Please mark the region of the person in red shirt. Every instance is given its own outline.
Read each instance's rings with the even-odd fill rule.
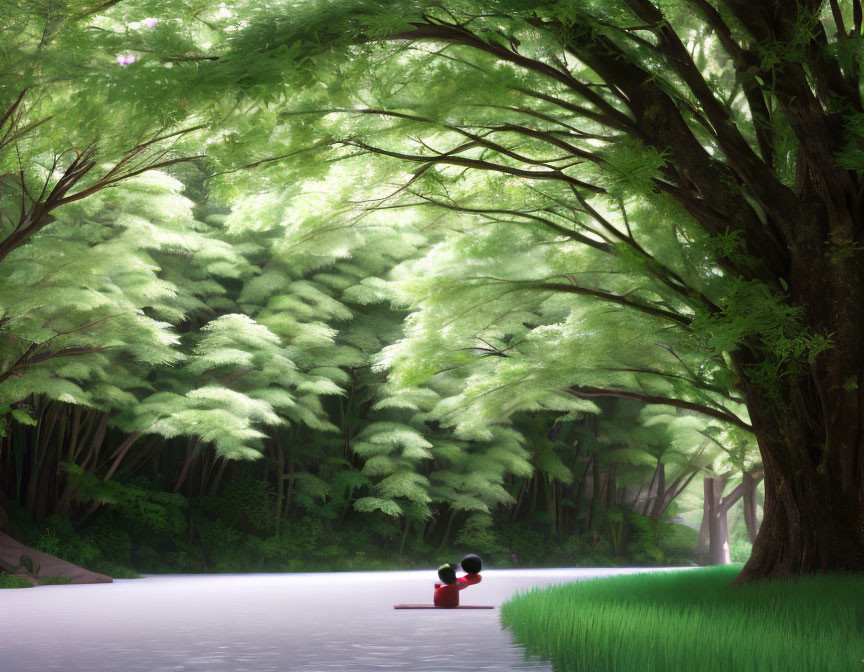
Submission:
[[[441,583],[435,583],[434,605],[440,607],[459,607],[459,592],[471,585],[479,583],[482,579],[479,573],[482,567],[480,559],[477,555],[469,555],[462,559],[462,569],[466,571],[466,575],[457,579],[456,574],[456,566],[451,563],[447,563],[438,569],[438,575]]]

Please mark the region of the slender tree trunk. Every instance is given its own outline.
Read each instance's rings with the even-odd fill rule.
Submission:
[[[642,510],[640,514],[647,517],[651,508],[652,497],[656,497],[655,493],[656,491],[656,486],[658,475],[664,468],[659,458],[658,458],[652,478],[649,484],[648,489]]]
[[[614,460],[610,465],[607,475],[605,487],[606,501],[606,509],[614,509],[617,505],[616,499],[617,493],[616,478],[617,464]]]
[[[600,489],[599,490],[600,474],[599,464],[596,455],[592,462],[591,503],[588,514],[587,525],[587,531],[592,531],[594,528],[595,513],[599,503]]]
[[[631,503],[631,511],[634,513],[638,513],[637,510],[639,507],[639,501],[641,497],[645,487],[644,481],[643,483],[640,483],[639,488],[636,493]],[[626,487],[625,489],[625,496],[626,494]],[[622,495],[622,502],[624,498]]]
[[[453,523],[455,519],[457,513],[457,509],[451,509],[450,515],[448,517],[446,525],[444,531],[443,537],[439,546],[438,551],[444,550],[449,542]]]
[[[103,483],[109,481],[116,472],[131,447],[137,439],[140,434],[139,432],[133,432],[121,443],[112,455],[114,460],[106,473],[102,478]],[[79,520],[79,524],[83,524],[91,516],[98,510],[101,505],[99,501],[94,501],[86,512]]]
[[[8,535],[11,535],[11,526],[4,504],[5,506],[6,499],[2,490],[0,490],[0,531]]]
[[[220,463],[216,475],[212,480],[207,494],[214,497],[217,493],[223,477],[224,472],[230,461],[226,458],[220,458]]]
[[[192,463],[197,453],[199,442],[198,438],[194,442],[189,445],[184,461],[178,476],[172,489],[172,492],[178,492],[188,477]]]
[[[700,564],[708,564],[709,536],[708,523],[710,516],[708,509],[708,498],[703,495],[703,514],[700,525],[698,537],[696,554]]]
[[[570,517],[571,525],[570,532],[573,533],[581,508],[580,504],[588,472],[594,461],[594,456],[589,454],[588,459],[577,485],[571,489],[574,508],[571,518]],[[583,531],[581,528],[581,521],[580,519],[578,531],[580,535]]]
[[[511,523],[515,522],[523,502],[526,491],[529,485],[530,479],[528,478],[523,478],[521,487],[520,487],[518,496],[514,505],[510,513],[508,522]]]
[[[295,480],[295,463],[291,454],[288,455],[288,473],[286,474],[287,486],[285,498],[285,510],[284,517],[287,518],[290,513],[294,490]]]
[[[98,457],[107,432],[107,425],[109,418],[108,413],[103,413],[100,418],[92,440],[90,448],[84,460],[80,465],[82,469],[86,470],[92,464],[94,471],[98,461]]]
[[[56,485],[58,465],[65,434],[65,415],[64,410],[60,404],[52,404],[53,408],[48,414],[49,430],[40,447],[40,463],[37,471],[31,481],[36,483],[33,511],[34,520],[40,522],[47,516],[56,496]]]
[[[743,475],[743,506],[744,520],[751,543],[755,542],[759,527],[759,522],[757,518],[757,505],[756,501],[757,485],[761,477],[757,480],[751,472],[745,471]]]
[[[103,482],[107,482],[116,472],[131,447],[140,435],[140,432],[133,432],[121,443],[115,451],[113,462],[103,478]]]
[[[673,501],[685,491],[698,472],[698,469],[688,473],[684,472],[678,475],[668,487],[658,507],[653,508],[651,514],[652,519],[659,521]]]
[[[279,538],[282,520],[282,510],[284,486],[284,479],[285,455],[281,443],[277,439],[275,446],[277,455],[276,466],[276,487],[277,491],[275,504],[274,519],[274,532],[277,539]]]
[[[68,423],[68,414],[64,408],[58,418],[58,431],[56,439],[49,444],[50,460],[44,464],[40,476],[40,481],[37,487],[36,514],[36,520],[42,520],[48,515],[56,510],[56,505],[60,495],[60,480],[59,465],[61,460],[66,439]]]
[[[403,556],[404,549],[407,538],[411,525],[411,521],[406,517],[404,521],[404,528],[400,543],[398,554],[398,558],[401,560]]]
[[[54,420],[56,416],[56,405],[43,400],[38,416],[34,434],[31,434],[31,469],[29,475],[24,505],[29,517],[34,515],[36,495],[46,451],[47,443],[54,431]]]
[[[531,494],[529,512],[532,514],[536,512],[537,508],[538,491],[540,487],[540,477],[538,473],[536,469],[531,479]]]
[[[713,539],[716,537],[716,543],[712,545],[710,552],[710,560],[712,565],[726,565],[731,564],[731,558],[728,525],[728,519],[725,512],[718,516],[714,524],[709,526],[709,537]],[[716,527],[716,533],[712,534],[712,527]]]
[[[556,481],[551,478],[547,478],[546,488],[547,496],[546,509],[547,513],[552,519],[551,527],[552,534],[557,533],[558,527],[557,502],[557,486]]]
[[[648,517],[658,521],[665,508],[666,490],[665,464],[658,462],[658,474],[656,492],[655,498]]]
[[[707,521],[708,543],[708,561],[710,565],[721,565],[730,564],[729,542],[726,510],[721,503],[722,492],[725,486],[725,479],[710,477],[704,477],[704,494],[705,500],[704,517]]]
[[[7,414],[0,419],[0,429],[3,429],[4,436],[0,437],[0,492],[5,496],[10,496],[12,489],[12,475],[13,471],[12,464],[12,438],[10,434],[13,428],[11,415]]]
[[[68,445],[68,450],[66,458],[66,461],[72,462],[75,458],[75,453],[78,442],[78,438],[81,427],[81,418],[83,411],[83,407],[75,405],[72,414],[72,427]]]

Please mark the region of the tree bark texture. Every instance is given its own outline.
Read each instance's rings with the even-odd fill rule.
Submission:
[[[862,456],[862,435],[864,415],[864,396],[861,389],[862,360],[861,308],[847,304],[837,292],[833,297],[823,296],[817,312],[826,313],[826,306],[834,305],[835,347],[819,356],[807,374],[783,384],[783,401],[765,397],[764,391],[752,383],[745,383],[748,405],[762,456],[765,478],[765,502],[762,524],[754,542],[753,552],[737,581],[839,571],[864,571],[864,460]],[[847,293],[860,301],[862,289],[847,287]]]
[[[727,273],[748,281],[758,281],[785,304],[797,310],[806,333],[831,338],[831,348],[812,357],[798,356],[771,371],[772,346],[761,333],[752,334],[732,355],[764,464],[766,500],[763,523],[739,581],[831,571],[864,571],[864,378],[864,210],[861,172],[844,167],[838,157],[849,138],[835,119],[838,109],[863,110],[858,77],[826,50],[820,24],[816,26],[804,61],[790,57],[771,69],[771,90],[751,90],[747,100],[754,115],[771,99],[797,140],[795,185],[786,184],[772,169],[771,142],[759,139],[760,158],[709,86],[656,4],[646,0],[627,0],[634,13],[656,28],[657,50],[693,94],[725,157],[721,164],[710,157],[671,98],[656,86],[644,69],[613,42],[575,30],[567,47],[607,82],[614,82],[626,96],[634,124],[646,143],[675,157],[665,178],[677,187],[666,189],[710,234],[736,230],[746,251],[743,258],[718,260]],[[740,45],[722,16],[708,3],[690,0],[732,58],[733,66],[744,76],[763,67],[746,48],[771,42],[793,43],[806,13],[817,10],[817,3],[722,1],[722,5],[754,36],[754,44]],[[758,121],[755,132],[764,133],[767,126]]]

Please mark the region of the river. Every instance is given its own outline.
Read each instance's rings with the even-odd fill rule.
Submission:
[[[92,585],[45,586],[34,589],[0,590],[0,672],[104,672],[327,672],[414,671],[418,672],[552,670],[548,662],[527,658],[499,624],[499,607],[513,592],[554,583],[638,571],[629,569],[484,570],[482,583],[461,592],[462,604],[494,604],[495,610],[393,610],[393,604],[431,602],[435,570],[415,571],[290,574],[200,575],[164,575]]]

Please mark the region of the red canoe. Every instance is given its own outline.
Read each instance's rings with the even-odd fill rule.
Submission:
[[[394,609],[494,609],[494,606],[463,605],[452,607],[441,607],[430,604],[399,604],[394,605]]]

